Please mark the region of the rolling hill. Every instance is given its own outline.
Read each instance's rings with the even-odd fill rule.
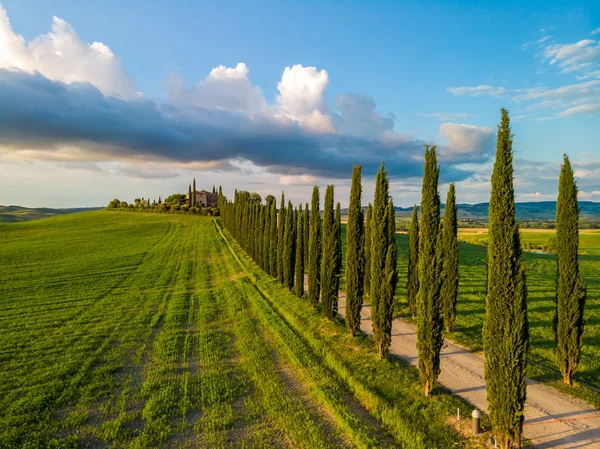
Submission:
[[[516,216],[517,220],[554,220],[556,215],[556,201],[544,201],[542,202],[522,202],[516,204]],[[458,219],[472,219],[476,220],[487,221],[489,203],[480,203],[476,204],[457,204],[458,214]],[[579,204],[581,211],[581,218],[595,221],[600,219],[600,202],[580,201]],[[406,217],[410,217],[412,211],[412,207],[407,208],[395,207],[397,216]]]
[[[5,206],[0,205],[0,223],[11,223],[27,221],[72,213],[78,212],[98,210],[103,208],[99,207],[54,209],[50,208],[31,208],[13,205]]]

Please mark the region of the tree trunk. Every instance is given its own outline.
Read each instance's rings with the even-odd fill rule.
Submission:
[[[424,384],[424,391],[425,397],[429,397],[430,395],[429,380],[426,380]]]
[[[572,377],[570,372],[567,372],[563,374],[563,379],[565,384],[571,387],[572,385]]]

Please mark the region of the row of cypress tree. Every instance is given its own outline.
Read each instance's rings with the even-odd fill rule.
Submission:
[[[254,196],[245,191],[235,191],[234,201],[228,201],[219,189],[219,206],[223,223],[241,246],[260,267],[299,297],[304,297],[304,275],[308,270],[308,298],[313,308],[321,300],[323,312],[328,319],[332,319],[337,314],[339,286],[342,262],[341,233],[341,210],[338,202],[334,212],[334,188],[331,184],[326,190],[323,220],[321,218],[319,208],[319,190],[316,186],[313,193],[312,207],[317,213],[309,213],[308,203],[295,208],[289,200],[285,208],[285,195],[282,191],[279,211],[274,197],[269,195],[263,205],[259,196]]]
[[[512,137],[508,112],[503,108],[498,133],[489,210],[488,278],[483,338],[487,395],[494,437],[501,448],[520,447],[526,391],[526,360],[529,342],[527,315],[527,293],[524,264],[515,212],[513,177]],[[313,189],[310,215],[308,204],[295,210],[289,200],[286,209],[283,192],[279,212],[272,196],[267,197],[265,206],[253,200],[247,192],[236,192],[234,202],[227,202],[219,188],[219,200],[223,222],[240,244],[261,267],[301,298],[304,293],[304,271],[308,273],[308,301],[314,307],[321,301],[324,315],[331,320],[337,313],[339,284],[341,268],[341,227],[339,202],[334,210],[334,188],[330,185],[326,189],[322,219],[320,214],[319,189],[316,185]],[[440,372],[440,353],[443,343],[443,329],[450,331],[455,320],[459,284],[456,197],[454,184],[450,184],[443,219],[440,214],[439,171],[435,146],[426,146],[420,216],[415,205],[411,221],[407,286],[408,304],[417,324],[417,340],[420,376],[425,395],[429,396]],[[384,358],[391,343],[391,332],[395,287],[398,279],[394,205],[389,193],[389,180],[383,162],[376,176],[373,203],[368,205],[365,218],[362,208],[361,166],[354,166],[348,211],[346,264],[346,325],[352,336],[360,330],[360,314],[365,294],[370,297],[372,322],[377,351],[380,358]],[[578,217],[577,188],[569,160],[565,154],[560,176],[557,209],[557,280],[554,325],[557,363],[565,382],[570,386],[579,361],[584,322],[583,313],[586,295],[578,267]]]

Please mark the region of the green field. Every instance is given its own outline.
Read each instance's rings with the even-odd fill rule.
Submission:
[[[575,376],[576,385],[570,389],[562,386],[560,375],[556,372],[552,323],[555,306],[554,302],[556,271],[555,255],[531,251],[525,252],[525,257],[528,292],[528,314],[530,330],[530,346],[529,358],[531,362],[529,376],[537,380],[551,384],[569,393],[590,401],[600,409],[600,331],[600,230],[588,230],[580,233],[580,266],[584,282],[587,287],[586,321],[579,372]],[[460,281],[456,323],[448,337],[476,351],[482,351],[482,327],[485,313],[487,240],[487,229],[459,229]],[[399,280],[396,293],[396,313],[411,321],[410,311],[407,303],[405,286],[407,274],[409,235],[399,232],[396,236],[398,244],[398,268]],[[554,235],[556,231],[530,229],[521,231],[523,244],[541,245]],[[345,254],[345,225],[342,230],[343,251]],[[342,289],[344,282],[344,270],[342,266]]]
[[[328,323],[304,301],[294,297],[254,266],[212,219],[187,215],[112,213],[102,211],[64,216],[25,223],[0,225],[0,448],[116,447],[120,448],[193,447],[478,447],[477,441],[467,441],[451,418],[459,406],[466,412],[468,406],[439,388],[432,400],[424,400],[415,370],[396,360],[379,362],[369,337],[350,338],[341,322]]]
[[[525,257],[528,293],[528,313],[531,345],[529,359],[539,365],[531,364],[530,376],[548,382],[560,387],[559,377],[555,371],[553,322],[556,270],[555,255],[526,251]],[[460,249],[460,281],[456,327],[450,337],[476,350],[481,350],[481,332],[485,309],[486,274],[487,234],[486,230],[459,229]],[[583,279],[587,287],[587,301],[585,311],[585,327],[582,353],[579,371],[575,378],[594,388],[600,388],[600,231],[581,231],[580,238],[580,267]],[[535,230],[521,230],[522,245],[539,246],[555,235],[555,231]],[[590,400],[600,408],[600,396],[597,392],[584,388],[575,388],[572,393]],[[408,235],[398,235],[400,246],[405,248],[408,244]],[[402,304],[399,308],[406,314],[408,309]],[[403,266],[402,259],[398,263]]]

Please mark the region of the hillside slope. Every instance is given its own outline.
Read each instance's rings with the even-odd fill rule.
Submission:
[[[103,209],[100,207],[56,209],[48,208],[31,208],[13,205],[7,206],[0,205],[0,223],[13,223],[27,221],[78,212],[98,210]]]

